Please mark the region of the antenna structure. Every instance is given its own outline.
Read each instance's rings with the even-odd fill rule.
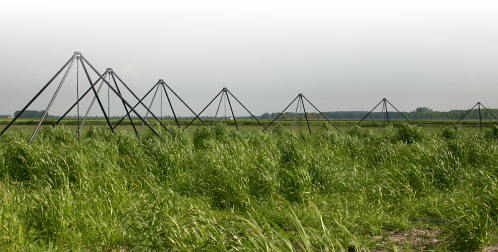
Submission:
[[[221,95],[219,103],[216,112],[211,128],[211,130],[214,125],[216,121],[220,108],[223,100],[224,102],[224,106],[225,114],[224,116],[226,122],[227,118],[227,102],[228,104],[236,127],[238,131],[239,130],[235,115],[234,114],[231,102],[230,101],[229,95],[243,107],[253,118],[257,120],[262,127],[266,129],[266,128],[247,108],[228,90],[225,86],[208,104],[189,124],[184,128],[184,130],[188,128],[196,119],[200,119],[202,121],[200,117],[200,116],[217,98]],[[204,124],[207,126],[205,123]]]
[[[311,131],[309,123],[307,116],[307,113],[304,104],[304,100],[306,100],[314,109],[318,111],[320,115],[324,117],[335,129],[342,133],[339,128],[330,121],[319,109],[315,106],[301,93],[299,93],[285,109],[271,122],[267,126],[262,132],[263,132],[277,120],[293,103],[297,100],[296,112],[294,114],[294,118],[291,130],[292,133],[297,116],[298,112],[297,114],[298,109],[302,109],[303,112],[304,110],[304,115],[306,120],[309,132],[311,135]]]
[[[481,107],[482,107],[490,114],[496,119],[498,120],[498,118],[485,107],[481,102],[477,102],[474,106],[465,113],[456,123],[457,124],[465,117],[477,106],[478,108],[478,115],[477,113],[478,118],[477,123],[477,128],[479,132],[479,129],[482,133],[482,122]]]
[[[159,137],[162,138],[158,132],[134,109],[130,104],[122,95],[116,80],[116,78],[130,91],[137,100],[139,99],[124,82],[109,68],[101,75],[82,54],[77,50],[63,66],[49,81],[30,101],[0,133],[0,136],[4,134],[7,129],[24,113],[27,109],[50,85],[66,68],[65,73],[60,83],[50,101],[42,117],[36,127],[29,140],[30,143],[36,135],[42,123],[50,110],[70,71],[75,62],[77,63],[77,100],[67,111],[63,116],[59,118],[53,126],[54,127],[75,107],[77,107],[78,112],[78,122],[79,126],[75,138],[79,136],[80,131],[91,109],[96,101],[97,101],[102,112],[111,131],[115,134],[114,129],[109,119],[108,114],[109,111],[106,112],[103,104],[99,96],[99,92],[104,84],[108,86],[108,90],[112,91],[122,102],[128,117],[131,118],[130,113],[132,112]],[[92,91],[94,97],[81,124],[79,124],[79,104],[84,97]],[[79,91],[79,68],[80,64],[83,69],[86,77],[90,86],[80,98]],[[93,81],[90,76],[88,66],[92,71],[100,77],[97,80]],[[150,114],[154,115],[141,101],[139,101],[147,110]],[[114,88],[110,82],[111,77],[114,82],[115,86]],[[98,90],[94,87],[100,82]],[[169,133],[175,135],[168,129]],[[168,128],[164,125],[162,126],[166,128]]]
[[[382,122],[384,114],[386,115],[387,123],[388,124],[390,124],[389,116],[388,112],[387,105],[388,104],[397,111],[398,115],[399,114],[407,121],[411,124],[413,123],[405,117],[400,111],[385,98],[383,98],[377,105],[360,120],[357,124],[358,125],[369,115],[382,103],[382,112],[380,121],[379,130],[379,132],[382,125]]]

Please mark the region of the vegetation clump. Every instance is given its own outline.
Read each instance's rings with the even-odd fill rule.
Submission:
[[[217,125],[212,129],[201,127],[191,134],[174,128],[175,137],[161,130],[162,139],[146,129],[138,139],[132,132],[118,131],[115,135],[108,131],[95,128],[83,131],[76,141],[70,130],[46,127],[33,142],[27,143],[30,133],[22,130],[7,132],[0,140],[0,250],[15,251],[63,250],[72,251],[214,250],[221,251],[344,251],[376,249],[423,249],[468,251],[481,249],[496,241],[498,216],[498,127],[479,135],[463,133],[459,127],[444,128],[434,135],[414,125],[402,124],[382,128],[379,133],[356,126],[343,134],[330,127],[317,134],[290,132],[278,126],[266,132],[238,132],[223,125]],[[422,244],[403,244],[389,239],[390,235],[403,234],[413,230],[423,230],[437,242]]]

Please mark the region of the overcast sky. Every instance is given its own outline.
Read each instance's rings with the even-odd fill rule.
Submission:
[[[200,112],[222,88],[226,87],[254,114],[281,111],[301,92],[322,111],[369,110],[385,97],[401,111],[411,111],[421,106],[440,111],[469,108],[479,101],[489,108],[498,108],[498,1],[267,1],[91,1],[0,1],[0,114],[10,114],[22,108],[52,77],[75,52],[80,50],[87,60],[101,72],[111,67],[140,98],[160,79],[164,79],[175,92],[196,112]],[[75,63],[49,114],[61,115],[77,98],[76,88],[77,67]],[[29,109],[44,110],[60,81],[59,77]],[[121,106],[116,98],[111,96],[111,115],[122,114]],[[89,85],[80,66],[79,85],[81,94]],[[173,105],[181,116],[191,115],[178,101],[173,101]],[[246,115],[242,108],[234,105],[235,115]],[[206,111],[206,115],[214,115],[217,104]],[[107,89],[102,89],[103,101],[107,105]],[[80,107],[80,114],[88,107],[89,100]],[[163,107],[165,115],[170,113],[164,99]],[[102,115],[95,106],[91,114]]]

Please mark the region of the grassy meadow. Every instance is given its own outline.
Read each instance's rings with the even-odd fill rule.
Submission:
[[[198,123],[184,132],[168,122],[176,138],[161,130],[162,140],[146,129],[138,140],[129,124],[124,124],[114,135],[99,122],[92,123],[74,140],[75,126],[68,121],[60,127],[43,127],[32,142],[28,143],[33,125],[21,123],[0,137],[0,251],[334,251],[385,251],[410,250],[469,251],[482,249],[497,242],[498,202],[498,127],[487,121],[480,134],[474,121],[456,125],[444,122],[411,125],[399,122],[379,129],[378,122],[363,122],[359,128],[351,121],[334,121],[343,134],[322,122],[313,122],[311,135],[304,126],[291,134],[288,122],[282,122],[261,133],[262,127],[246,122],[238,132],[232,125],[216,124],[212,131]]]

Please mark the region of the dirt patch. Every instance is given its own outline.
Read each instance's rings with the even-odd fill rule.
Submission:
[[[435,228],[429,228],[425,229],[418,228],[405,232],[394,232],[388,233],[384,235],[374,236],[373,239],[374,243],[378,246],[379,249],[372,249],[371,251],[379,252],[388,251],[392,251],[394,246],[398,247],[399,250],[403,250],[407,249],[414,250],[427,250],[436,247],[441,241],[437,237],[440,233],[439,229]]]

